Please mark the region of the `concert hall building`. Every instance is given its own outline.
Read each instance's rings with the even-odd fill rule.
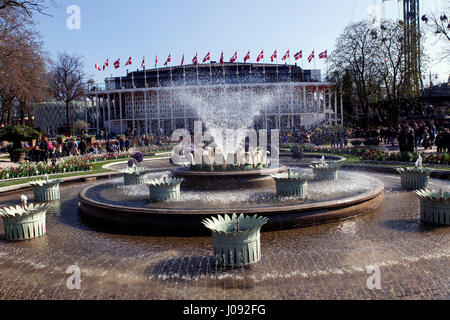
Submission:
[[[200,119],[194,110],[176,98],[180,92],[188,92],[202,95],[217,92],[238,94],[250,91],[255,95],[262,94],[269,91],[279,95],[277,102],[261,111],[254,119],[255,128],[279,129],[283,131],[295,129],[300,126],[309,126],[325,122],[338,124],[343,122],[341,93],[334,83],[321,81],[320,70],[305,70],[296,65],[257,63],[228,63],[220,64],[213,61],[211,63],[160,68],[130,72],[122,77],[106,78],[104,87],[92,86],[88,88],[88,98],[85,110],[85,119],[94,131],[105,129],[114,133],[124,133],[128,128],[135,129],[141,134],[160,134],[169,135],[177,128],[193,129],[194,121]]]

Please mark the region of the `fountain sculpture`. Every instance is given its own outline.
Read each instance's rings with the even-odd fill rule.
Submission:
[[[30,239],[44,235],[46,232],[46,213],[49,207],[49,203],[35,204],[27,204],[27,196],[21,195],[22,206],[13,206],[0,209],[0,215],[3,219],[5,236],[8,241],[18,241]]]
[[[422,157],[419,155],[414,167],[398,168],[396,170],[400,175],[401,179],[401,183],[402,187],[406,190],[415,190],[424,189],[428,187],[429,178],[430,174],[430,169],[424,169],[422,165]]]
[[[424,189],[422,190],[415,190],[415,193],[419,196],[420,200],[420,217],[421,221],[433,224],[450,225],[450,191],[443,191],[441,188],[439,191]]]
[[[61,179],[56,179],[50,180],[48,175],[44,175],[44,180],[39,180],[30,182],[30,185],[32,185],[34,194],[34,200],[38,202],[44,202],[56,200],[60,199],[60,190],[59,186],[61,182]]]
[[[261,259],[260,236],[260,230],[263,225],[266,224],[268,219],[264,217],[240,215],[233,214],[231,217],[228,215],[213,217],[206,219],[202,222],[204,226],[211,230],[213,241],[214,253],[222,265],[234,267],[241,266],[247,266],[256,263]]]

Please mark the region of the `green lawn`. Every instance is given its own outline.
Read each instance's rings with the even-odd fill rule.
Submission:
[[[88,172],[69,173],[63,174],[54,174],[49,176],[53,179],[60,178],[72,177],[77,176],[90,175],[109,172],[114,172],[114,170],[101,168],[104,166],[111,163],[127,161],[127,159],[116,159],[114,160],[91,163],[92,167],[92,170]],[[14,180],[0,181],[0,187],[4,187],[9,186],[26,183],[38,179],[42,179],[42,177],[30,177],[26,178]],[[146,157],[143,159],[151,159],[165,157],[164,155],[156,155],[158,156]]]

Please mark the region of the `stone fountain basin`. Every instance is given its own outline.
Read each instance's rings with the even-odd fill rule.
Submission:
[[[270,176],[270,175],[287,171],[287,167],[281,165],[280,167],[249,170],[223,171],[195,171],[188,167],[177,168],[171,172],[176,177],[186,179],[182,185],[182,190],[214,191],[223,190],[231,190],[256,188],[275,185],[274,181]]]
[[[269,222],[263,227],[262,232],[267,231],[287,229],[316,225],[342,220],[372,212],[380,208],[384,198],[384,185],[377,179],[374,187],[369,190],[353,195],[333,200],[306,202],[298,199],[283,201],[270,201],[261,203],[241,202],[219,205],[209,204],[206,196],[201,206],[195,202],[187,202],[178,201],[155,204],[143,202],[120,204],[119,202],[109,201],[105,195],[111,192],[111,183],[101,183],[87,187],[79,193],[79,212],[82,217],[95,224],[116,226],[120,228],[129,228],[142,230],[153,233],[171,235],[204,235],[208,234],[202,224],[202,220],[221,214],[243,213],[249,215],[257,214],[269,218]],[[275,187],[266,187],[260,190],[265,191],[272,189],[275,194]]]

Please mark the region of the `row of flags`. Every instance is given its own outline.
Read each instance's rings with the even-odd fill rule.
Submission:
[[[104,71],[109,65],[109,60],[108,58],[101,68],[98,63],[95,64],[95,68],[100,71]],[[294,54],[294,58],[296,61],[303,58],[302,49],[300,51]],[[210,52],[208,52],[201,62],[205,63],[211,61]],[[264,51],[263,49],[257,57],[256,61],[259,62],[264,59]],[[327,59],[327,49],[319,54],[319,59]],[[290,60],[290,51],[288,50],[282,58],[282,61]],[[237,50],[229,60],[232,64],[237,61]],[[307,59],[310,64],[315,57],[314,49]],[[277,58],[277,51],[276,49],[270,58],[273,63]],[[198,65],[198,55],[197,52],[192,61],[193,65]],[[120,58],[113,63],[115,69],[120,68]],[[250,49],[243,59],[245,64],[250,58]],[[164,64],[165,67],[171,62],[171,56],[170,53]],[[125,66],[132,65],[132,57],[130,57],[125,64]],[[145,56],[144,56],[141,64],[141,68],[145,68]],[[223,51],[220,58],[220,64],[224,63]],[[158,58],[156,55],[155,62],[155,69],[158,64]],[[184,55],[183,53],[181,63],[182,67],[184,63]]]

